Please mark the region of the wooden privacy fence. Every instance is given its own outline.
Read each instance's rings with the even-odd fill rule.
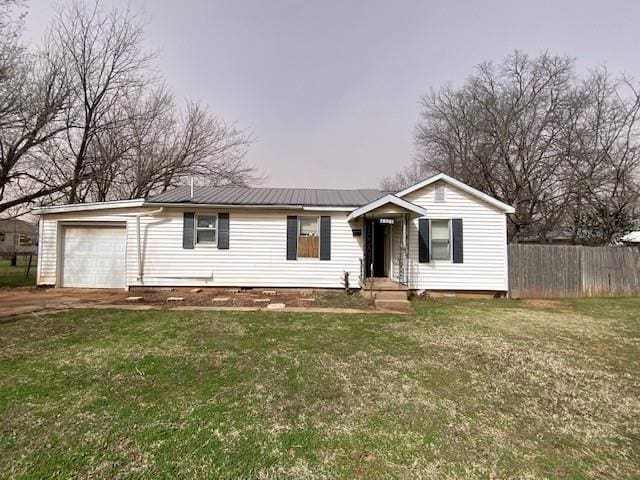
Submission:
[[[640,295],[640,249],[633,247],[595,247],[551,245],[512,244],[508,246],[510,296],[516,298],[538,298],[633,295]]]

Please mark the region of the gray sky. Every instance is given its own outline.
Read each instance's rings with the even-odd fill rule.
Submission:
[[[394,173],[409,162],[414,152],[412,134],[418,116],[420,95],[447,82],[460,84],[481,60],[500,60],[516,48],[534,55],[546,50],[576,57],[581,70],[604,64],[614,73],[624,72],[640,80],[639,41],[640,2],[636,0],[619,1],[555,0],[412,1],[180,0],[106,0],[104,6],[127,4],[144,9],[147,20],[146,39],[149,46],[159,50],[158,64],[168,85],[181,98],[192,98],[206,103],[213,112],[252,130],[257,140],[246,159],[269,176],[264,185],[325,188],[376,187],[384,176]],[[51,1],[28,0],[27,39],[39,40],[54,12]]]

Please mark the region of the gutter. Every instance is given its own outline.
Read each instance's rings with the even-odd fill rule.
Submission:
[[[143,199],[123,201],[64,205],[34,208],[30,212],[35,215],[41,215],[105,210],[129,208],[154,207],[181,208],[190,208],[199,209],[203,208],[236,209],[270,209],[293,210],[316,211],[339,211],[350,212],[362,206],[363,205],[345,206],[330,206],[280,205],[242,204],[199,204],[186,202],[182,203],[145,202]]]

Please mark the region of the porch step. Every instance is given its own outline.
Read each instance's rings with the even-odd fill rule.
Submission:
[[[369,278],[364,281],[361,281],[361,288],[365,290],[382,291],[407,291],[408,287],[398,282],[392,280],[388,278]]]
[[[412,312],[411,303],[407,300],[384,300],[376,298],[375,302],[375,306],[378,308],[402,312]]]
[[[376,301],[381,300],[392,300],[390,301],[399,300],[397,301],[407,300],[407,291],[399,290],[384,290],[380,291],[374,292],[375,299]]]

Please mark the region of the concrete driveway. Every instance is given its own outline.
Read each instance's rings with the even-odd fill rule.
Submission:
[[[110,304],[125,303],[124,299],[129,296],[129,292],[119,289],[63,289],[49,288],[45,289],[29,287],[23,288],[0,289],[0,318],[4,318],[22,314],[46,310],[56,310],[75,307],[87,306],[87,307],[104,304]]]

